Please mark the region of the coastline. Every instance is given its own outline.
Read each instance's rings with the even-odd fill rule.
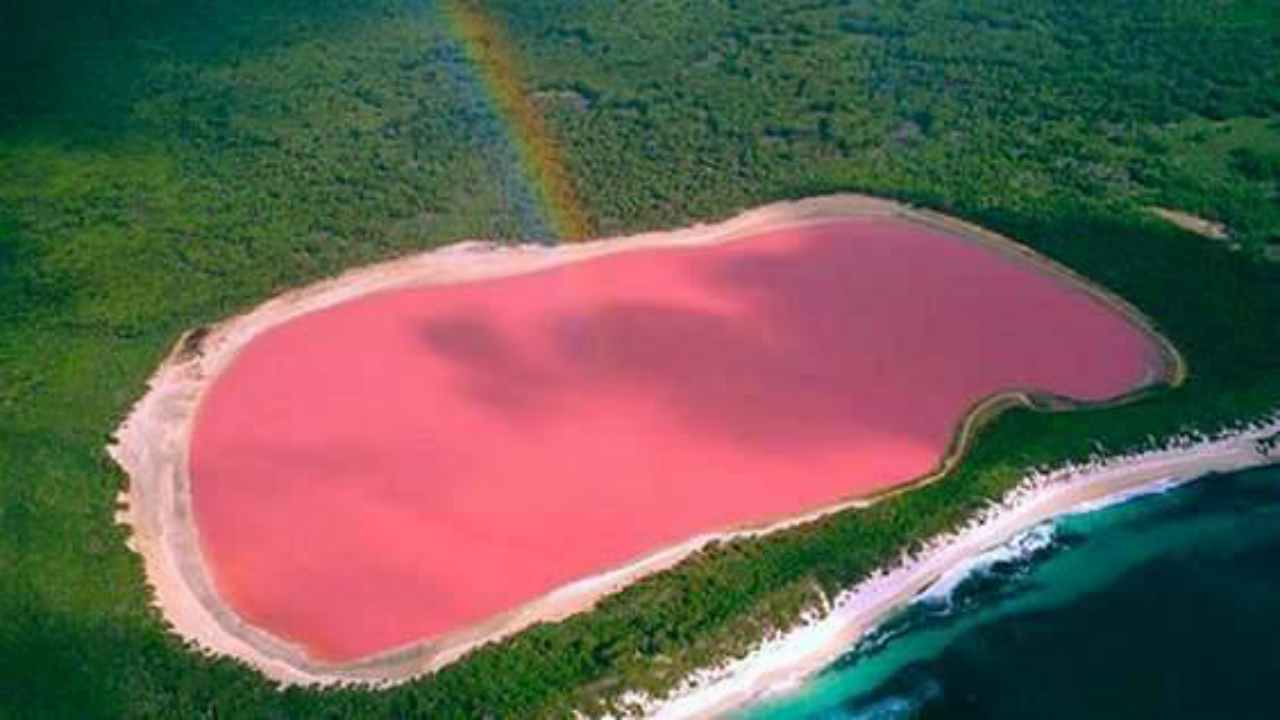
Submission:
[[[203,560],[190,506],[187,452],[196,414],[204,392],[247,343],[266,329],[367,294],[418,286],[460,283],[539,271],[569,263],[637,249],[689,247],[725,243],[771,229],[861,217],[894,217],[928,226],[983,245],[1067,282],[1127,318],[1160,348],[1160,363],[1147,384],[1113,402],[1124,402],[1140,396],[1152,382],[1180,385],[1187,371],[1181,356],[1138,310],[1120,298],[1057,263],[1006,238],[956,219],[885,200],[857,195],[834,195],[763,206],[722,222],[551,248],[527,245],[511,247],[465,242],[348,272],[278,296],[241,315],[185,335],[150,380],[147,394],[135,405],[107,450],[131,479],[121,496],[117,521],[131,528],[130,547],[142,556],[156,604],[177,633],[205,649],[242,659],[276,681],[304,684],[360,683],[384,686],[435,671],[485,643],[502,639],[537,622],[557,620],[591,608],[598,600],[649,574],[671,567],[711,541],[766,534],[917,488],[943,477],[964,455],[975,429],[1007,406],[1050,407],[1072,406],[1071,401],[1012,390],[988,397],[958,418],[955,436],[936,470],[878,495],[849,498],[804,513],[706,533],[633,559],[612,570],[569,583],[544,596],[480,624],[351,663],[331,664],[311,660],[301,647],[243,621],[218,595]]]
[[[627,714],[662,720],[719,716],[797,686],[848,652],[864,635],[958,569],[1029,528],[1057,516],[1092,511],[1147,494],[1165,491],[1215,475],[1280,463],[1280,448],[1263,440],[1280,432],[1280,413],[1267,420],[1216,437],[1188,436],[1173,438],[1160,449],[1094,459],[1085,465],[1068,465],[1054,471],[1031,473],[998,503],[981,512],[960,531],[928,540],[920,552],[878,572],[835,598],[825,614],[808,618],[796,629],[768,639],[744,658],[693,674],[668,698],[658,699],[634,695],[623,701]]]

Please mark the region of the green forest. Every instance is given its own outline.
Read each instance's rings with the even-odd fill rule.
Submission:
[[[228,0],[224,2],[19,0],[0,9],[0,499],[0,717],[349,718],[528,718],[604,712],[629,688],[664,693],[691,670],[735,655],[931,535],[956,527],[1034,468],[1148,444],[1178,431],[1216,431],[1280,408],[1280,4],[1267,0],[653,0],[646,2],[503,0],[476,3],[504,29],[522,64],[522,83],[544,114],[596,235],[610,235],[724,217],[759,203],[840,191],[866,192],[946,212],[1014,237],[1133,301],[1181,349],[1190,365],[1188,382],[1119,407],[1054,413],[1012,410],[984,428],[968,457],[941,483],[760,539],[716,545],[564,622],[540,625],[477,651],[435,675],[385,690],[278,688],[242,664],[203,654],[169,632],[113,512],[125,479],[103,449],[156,367],[183,331],[243,311],[282,290],[355,266],[468,238],[527,239],[530,208],[507,137],[434,0]],[[1226,225],[1230,241],[1212,240],[1177,228],[1151,213],[1153,206],[1182,210]]]

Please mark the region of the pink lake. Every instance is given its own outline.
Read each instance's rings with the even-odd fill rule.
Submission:
[[[375,294],[292,320],[253,339],[204,396],[191,445],[192,504],[202,549],[219,593],[248,622],[303,646],[315,660],[350,661],[476,624],[572,581],[618,566],[701,533],[785,517],[906,482],[937,467],[964,413],[982,399],[1006,389],[1037,389],[1086,401],[1122,395],[1152,378],[1161,365],[1153,340],[1117,312],[1065,281],[969,240],[902,220],[859,218],[779,230],[711,247],[631,251],[520,276]]]

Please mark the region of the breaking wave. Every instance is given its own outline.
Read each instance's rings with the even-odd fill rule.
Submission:
[[[950,610],[970,599],[979,584],[1002,583],[1024,576],[1032,565],[1054,554],[1063,547],[1067,538],[1053,521],[1046,521],[1019,533],[1004,544],[976,556],[948,570],[916,598],[916,603],[931,606],[936,609]]]
[[[982,607],[989,608],[1028,589],[1025,580],[1034,566],[1061,552],[1084,542],[1083,535],[1066,531],[1050,520],[1024,530],[1006,542],[951,568],[915,598],[909,606],[865,635],[852,651],[839,660],[832,668],[837,671],[878,652],[894,639],[911,631],[947,623],[964,614]]]
[[[915,717],[922,708],[941,697],[943,690],[941,683],[931,676],[921,672],[907,678],[909,685],[897,690],[887,697],[878,698],[864,704],[841,708],[831,715],[832,720],[896,720]]]
[[[1082,504],[1072,509],[1069,514],[1074,515],[1091,513],[1129,502],[1133,500],[1153,495],[1162,495],[1177,489],[1195,480],[1175,477],[1139,487],[1130,491],[1118,493],[1104,497],[1092,502]]]

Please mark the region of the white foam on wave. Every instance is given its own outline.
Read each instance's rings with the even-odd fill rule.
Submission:
[[[1070,510],[1066,515],[1078,515],[1091,513],[1127,503],[1137,499],[1154,495],[1162,495],[1195,481],[1197,477],[1170,477],[1155,483],[1139,487],[1129,491],[1112,494],[1094,501],[1083,503]]]
[[[1008,540],[949,569],[907,603],[907,608],[926,608],[930,617],[941,617],[950,615],[958,609],[955,602],[957,592],[969,579],[985,576],[998,566],[1007,565],[1021,566],[1032,562],[1038,553],[1050,549],[1058,540],[1057,528],[1051,519],[1026,529]],[[903,635],[918,628],[914,620],[903,623],[881,622],[869,629],[853,648],[854,653],[876,652]]]
[[[936,680],[929,678],[918,684],[911,692],[888,697],[852,711],[846,716],[851,720],[898,720],[915,716],[923,706],[942,695],[942,687]]]
[[[1019,533],[1005,543],[956,565],[945,572],[932,584],[917,596],[915,602],[926,601],[950,606],[956,590],[968,579],[986,571],[998,564],[1013,563],[1029,561],[1037,554],[1052,547],[1057,538],[1057,526],[1050,520],[1031,527]]]

